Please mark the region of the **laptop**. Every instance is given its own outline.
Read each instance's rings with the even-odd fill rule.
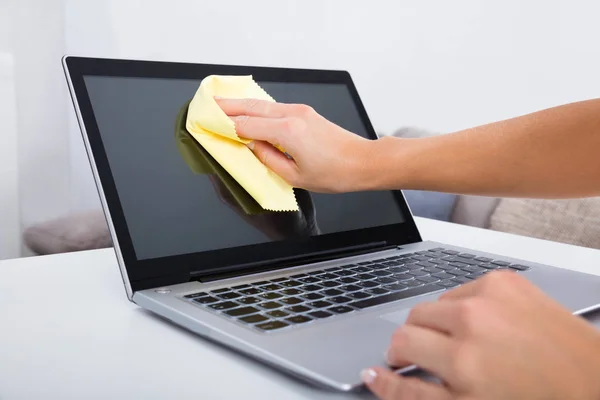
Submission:
[[[367,366],[385,365],[384,352],[395,329],[404,322],[411,307],[420,302],[435,300],[440,294],[495,270],[508,269],[524,276],[577,315],[600,307],[600,277],[528,262],[500,254],[490,254],[440,243],[423,241],[401,191],[380,191],[339,194],[320,194],[294,188],[300,208],[295,212],[265,212],[185,130],[187,107],[202,79],[209,75],[250,75],[278,102],[308,104],[326,118],[356,134],[373,140],[377,137],[349,72],[339,71],[88,58],[64,56],[63,67],[113,243],[127,296],[132,302],[212,342],[216,342],[287,373],[328,388],[347,392],[361,387],[360,371]]]

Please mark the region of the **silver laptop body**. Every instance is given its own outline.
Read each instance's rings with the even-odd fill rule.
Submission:
[[[348,72],[65,57],[63,66],[129,300],[209,340],[231,348],[286,373],[330,389],[348,391],[361,387],[359,372],[366,367],[385,364],[384,353],[394,330],[405,321],[411,307],[419,302],[434,300],[443,292],[497,269],[508,269],[520,273],[574,313],[580,314],[600,308],[600,277],[422,240],[401,192],[323,197],[303,191],[298,196],[302,214],[297,218],[256,214],[256,206],[212,159],[181,128],[188,100],[203,77],[210,74],[251,75],[279,101],[308,103],[325,116],[341,124],[361,124],[366,136],[374,140],[375,134]],[[204,188],[209,180],[215,192],[202,192],[197,203],[179,203],[178,194],[195,195],[194,188],[173,183],[173,175]],[[250,229],[248,235],[260,235],[261,241],[250,244],[223,246],[230,231]],[[196,217],[189,232],[214,222],[213,234],[190,238],[177,230]],[[153,164],[126,147],[135,145],[140,152],[156,151]],[[174,204],[156,212],[142,212],[138,209],[155,204]],[[220,213],[234,225],[208,221]],[[392,225],[369,223],[387,216],[395,219]],[[207,249],[201,246],[213,240],[221,240],[219,248]],[[348,213],[327,219],[336,209],[348,207]],[[144,128],[144,118],[164,118],[169,122],[158,119]],[[325,226],[350,228],[329,233]],[[217,193],[220,202],[206,209]],[[153,196],[144,195],[144,187],[155,191]]]

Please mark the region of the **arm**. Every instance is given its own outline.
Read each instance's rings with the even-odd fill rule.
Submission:
[[[414,189],[484,195],[519,197],[576,197],[600,195],[600,99],[570,104],[541,111],[520,117],[432,138],[412,139],[386,137],[375,141],[366,140],[328,121],[307,106],[246,100],[223,100],[218,103],[234,121],[239,135],[256,141],[251,148],[261,161],[294,186],[321,192],[342,192],[363,190]],[[289,159],[271,145],[282,146],[294,159]]]
[[[600,195],[600,99],[570,104],[503,121],[432,138],[414,139],[382,138],[372,147],[372,160],[381,160],[364,169],[362,181],[369,184],[365,189],[395,188],[418,189],[483,195],[519,197],[551,197],[555,198],[591,196]]]

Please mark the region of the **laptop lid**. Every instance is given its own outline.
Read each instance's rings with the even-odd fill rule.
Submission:
[[[323,194],[294,189],[301,209],[297,212],[265,212],[185,130],[187,106],[203,78],[209,75],[251,75],[278,102],[308,104],[325,117],[350,131],[370,139],[377,138],[349,73],[340,71],[178,63],[73,57],[64,57],[63,63],[80,126],[129,297],[137,290],[198,280],[208,280],[278,268],[416,242],[422,240],[401,191],[380,191],[337,194]]]

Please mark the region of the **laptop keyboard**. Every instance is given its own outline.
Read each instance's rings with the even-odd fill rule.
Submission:
[[[285,277],[190,294],[183,298],[207,309],[262,331],[274,331],[368,308],[425,294],[453,288],[477,278],[493,270],[508,269],[515,271],[529,270],[526,266],[441,248],[417,252],[298,274]]]

